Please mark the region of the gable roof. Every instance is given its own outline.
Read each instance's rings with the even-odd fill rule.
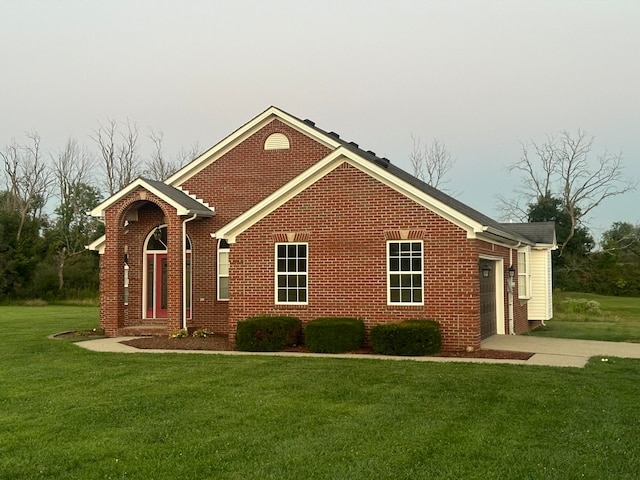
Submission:
[[[423,203],[464,228],[473,231],[472,237],[479,233],[494,240],[530,244],[536,243],[518,231],[498,222],[439,190],[431,186],[393,164],[388,159],[378,157],[374,152],[361,149],[358,144],[341,139],[337,133],[322,130],[311,120],[303,120],[272,106],[244,125],[179,171],[167,179],[168,184],[176,185],[181,183],[210,164],[238,143],[276,118],[284,123],[316,140],[334,150],[326,158],[313,167],[300,175],[264,200],[218,231],[215,235],[226,235],[233,231],[239,233],[242,224],[246,228],[252,224],[252,219],[260,219],[279,205],[278,199],[285,201],[300,190],[296,185],[307,184],[312,177],[319,178],[318,173],[336,158],[337,153],[349,159],[351,163],[368,172],[406,195],[410,189],[414,200],[421,199]]]
[[[311,120],[302,120],[275,107],[271,106],[209,149],[162,182],[139,178],[91,211],[92,216],[103,216],[104,210],[140,185],[175,207],[179,215],[214,216],[214,209],[203,202],[197,200],[180,189],[180,185],[214,162],[248,137],[276,119],[311,138],[332,150],[329,155],[247,211],[220,229],[216,234],[224,237],[231,234],[236,235],[260,219],[306,187],[329,172],[340,163],[347,162],[465,229],[470,239],[479,236],[495,242],[532,245],[538,243],[537,239],[543,239],[545,245],[555,245],[555,236],[552,242],[546,242],[551,238],[548,230],[543,236],[541,227],[531,228],[519,227],[515,224],[500,223],[441,191],[431,186],[393,164],[388,159],[378,157],[374,152],[361,149],[356,143],[343,140],[338,134],[320,129]]]
[[[178,215],[196,215],[202,217],[210,217],[215,215],[215,210],[203,202],[200,201],[181,190],[163,182],[143,178],[139,177],[120,191],[108,198],[92,210],[90,214],[95,217],[104,217],[104,211],[109,207],[139,187],[144,188],[175,208]]]
[[[345,148],[355,153],[361,157],[380,166],[392,175],[405,182],[413,186],[431,197],[479,223],[487,227],[487,231],[491,231],[499,236],[506,234],[507,238],[530,243],[532,239],[522,235],[522,231],[518,231],[510,228],[508,224],[500,223],[476,210],[451,196],[435,188],[411,174],[391,163],[389,159],[378,157],[374,152],[361,149],[358,144],[340,139],[338,135],[334,132],[327,133],[315,126],[315,123],[309,120],[303,121],[312,128],[321,133],[332,137],[337,141]]]

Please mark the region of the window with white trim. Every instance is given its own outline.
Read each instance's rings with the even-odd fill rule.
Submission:
[[[387,242],[387,270],[388,304],[423,305],[423,241],[411,240],[413,241],[391,241]]]
[[[308,243],[277,243],[275,249],[276,271],[276,285],[275,300],[277,304],[306,304],[308,296],[307,272],[308,268]]]
[[[530,255],[530,247],[525,247],[518,250],[518,263],[517,267],[518,279],[518,297],[521,299],[527,299],[531,298],[531,288]]]
[[[217,300],[222,301],[229,301],[229,254],[230,250],[227,241],[220,238],[218,246],[217,283]]]

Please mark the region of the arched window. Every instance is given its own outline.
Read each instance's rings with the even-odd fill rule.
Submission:
[[[275,150],[290,149],[290,144],[289,139],[284,134],[280,133],[273,133],[266,139],[264,147],[265,150]]]

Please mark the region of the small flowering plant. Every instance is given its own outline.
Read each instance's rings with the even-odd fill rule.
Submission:
[[[195,338],[205,338],[213,334],[207,330],[205,329],[199,329],[194,331],[192,336]]]
[[[169,335],[169,339],[170,338],[180,339],[188,337],[188,333],[186,329],[181,329],[173,332]]]

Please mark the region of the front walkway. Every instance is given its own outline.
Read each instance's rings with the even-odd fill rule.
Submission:
[[[187,353],[233,355],[290,356],[375,359],[444,362],[496,363],[511,364],[568,367],[584,367],[590,357],[598,356],[603,358],[612,357],[640,358],[640,344],[628,343],[588,341],[537,337],[531,336],[495,335],[482,342],[482,349],[493,350],[522,351],[536,353],[528,360],[516,360],[472,358],[438,357],[398,357],[378,355],[332,354],[298,353],[282,352],[256,352],[191,350],[161,350],[139,349],[126,345],[121,342],[135,337],[108,338],[84,341],[75,343],[80,347],[97,352],[143,353]]]
[[[598,356],[604,358],[611,357],[640,358],[640,343],[609,342],[603,341],[591,341],[571,339],[550,338],[522,335],[495,335],[482,342],[482,349],[517,351],[525,351],[535,353],[526,363],[530,365],[548,365],[578,367],[584,367],[589,358]]]

